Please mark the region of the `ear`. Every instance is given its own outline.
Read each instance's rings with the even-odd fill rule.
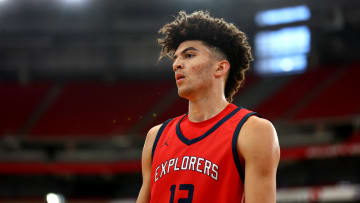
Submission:
[[[222,60],[218,62],[215,72],[214,76],[217,78],[226,76],[230,68],[230,63],[226,60]]]

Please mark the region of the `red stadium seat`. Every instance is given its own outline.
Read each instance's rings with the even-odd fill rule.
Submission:
[[[47,82],[41,82],[33,83],[25,85],[20,85],[15,82],[2,82],[0,86],[0,93],[1,97],[0,102],[0,135],[16,133],[23,127],[41,102],[44,98],[49,90],[51,86],[51,84]]]
[[[333,73],[335,69],[331,68],[327,68],[321,69],[321,68],[314,71],[310,71],[303,74],[297,76],[282,88],[276,92],[268,99],[262,102],[255,110],[266,118],[273,120],[281,119],[284,115],[286,113],[296,106],[303,99],[316,87],[329,77]]]
[[[32,130],[30,134],[37,135],[75,135],[98,136],[118,134],[126,133],[135,124],[166,94],[170,87],[166,81],[122,81],[111,85],[107,85],[103,83],[91,82],[76,82],[65,85],[63,90],[59,97],[55,102],[42,117]]]
[[[339,119],[359,115],[360,111],[360,99],[358,77],[360,74],[360,65],[355,63],[352,67],[348,68],[345,73],[338,78],[323,91],[319,94],[312,100],[295,116],[295,120],[318,119]]]

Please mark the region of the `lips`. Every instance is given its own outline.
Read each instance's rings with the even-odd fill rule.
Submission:
[[[176,81],[186,78],[185,77],[183,74],[177,73],[176,72],[175,76]]]

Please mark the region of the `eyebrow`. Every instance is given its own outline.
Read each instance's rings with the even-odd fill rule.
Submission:
[[[188,47],[181,51],[181,54],[183,54],[190,50],[197,51],[199,50],[193,47]],[[177,57],[177,55],[174,55],[173,59],[174,61]]]

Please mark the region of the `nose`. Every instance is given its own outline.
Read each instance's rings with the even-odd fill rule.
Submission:
[[[173,71],[175,72],[179,69],[183,69],[183,64],[179,61],[181,60],[175,60],[173,63],[172,68],[173,66]]]

